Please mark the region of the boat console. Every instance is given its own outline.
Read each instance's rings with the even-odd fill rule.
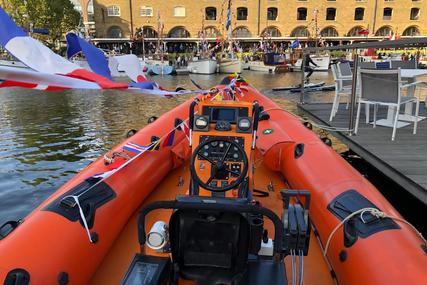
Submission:
[[[259,117],[259,105],[245,102],[207,100],[209,101],[196,101],[191,104],[189,118],[191,128],[191,139],[192,155],[190,164],[191,180],[190,195],[209,195],[225,197],[228,190],[236,189],[233,196],[244,197],[248,195],[251,176],[248,170],[251,163],[251,153],[255,146],[255,138]],[[200,188],[205,190],[200,193]]]
[[[188,195],[180,196],[171,201],[157,201],[142,208],[138,222],[138,231],[141,253],[137,254],[121,284],[127,285],[142,284],[182,284],[188,280],[196,284],[208,285],[229,284],[262,284],[281,285],[288,284],[283,257],[297,253],[302,257],[307,254],[310,229],[308,210],[310,196],[307,191],[282,190],[283,214],[282,219],[274,212],[251,198],[251,185],[253,161],[252,154],[256,146],[256,135],[260,111],[258,103],[218,100],[212,95],[195,101],[191,104],[189,112],[191,159],[190,163],[191,183]],[[157,221],[146,233],[146,218],[148,214],[159,209],[169,209],[173,211],[169,221]],[[264,219],[269,219],[274,229],[274,236],[270,237],[264,226]],[[156,251],[159,256],[147,255],[146,246]],[[297,198],[299,202],[292,204]]]

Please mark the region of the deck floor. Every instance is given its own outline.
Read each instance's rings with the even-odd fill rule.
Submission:
[[[395,141],[391,141],[392,128],[378,126],[374,129],[372,124],[366,124],[365,121],[364,107],[362,107],[358,134],[351,136],[344,132],[333,132],[332,134],[346,144],[353,151],[393,180],[425,204],[427,204],[427,119],[419,122],[416,135],[412,134],[413,128],[413,124],[402,128],[397,129]],[[349,124],[349,111],[345,109],[345,104],[340,104],[339,111],[331,123],[329,119],[332,104],[328,103],[317,103],[315,104],[309,104],[299,105],[299,109],[319,123],[330,126],[348,128]],[[421,102],[419,115],[427,117],[427,109],[423,101]],[[381,119],[386,117],[387,108],[380,108],[376,119]],[[372,121],[373,111],[371,106],[371,119]]]

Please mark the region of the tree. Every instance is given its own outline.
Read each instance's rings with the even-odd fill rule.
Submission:
[[[14,19],[17,24],[29,30],[31,25],[35,28],[43,28],[49,30],[49,36],[36,35],[32,35],[48,43],[52,47],[63,37],[65,33],[76,28],[79,24],[80,20],[80,13],[76,10],[70,0],[2,0],[2,6]]]

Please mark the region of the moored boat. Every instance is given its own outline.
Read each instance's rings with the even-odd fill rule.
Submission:
[[[311,54],[311,58],[318,66],[319,67],[314,67],[314,70],[317,71],[327,71],[329,70],[330,62],[330,55],[317,55],[313,54],[312,56]],[[292,66],[293,70],[299,71],[301,70],[302,62],[302,58],[298,59],[293,67]]]
[[[199,74],[212,74],[216,73],[217,65],[217,64],[216,60],[208,59],[198,59],[194,60],[194,59],[188,63],[188,70],[190,73]]]
[[[222,73],[228,74],[235,73],[241,73],[242,71],[242,61],[236,58],[224,58],[226,59],[221,59],[218,64],[219,66],[219,72]]]
[[[279,108],[276,104],[243,81],[227,78],[222,84],[214,88],[206,95],[199,95],[163,115],[83,170],[44,202],[21,222],[11,225],[0,241],[0,258],[0,280],[7,284],[187,284],[188,280],[200,284],[287,284],[300,279],[306,284],[422,284],[426,279],[426,244],[409,225],[398,221],[402,217],[373,186],[293,115]]]
[[[268,65],[267,65],[262,61],[249,61],[249,70],[254,71],[266,72],[271,73],[275,72],[276,66]]]

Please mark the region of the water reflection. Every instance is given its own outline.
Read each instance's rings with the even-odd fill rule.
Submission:
[[[132,129],[139,129],[145,126],[148,118],[154,115],[158,116],[185,101],[190,96],[182,96],[171,99],[144,96],[124,91],[73,91],[47,92],[19,89],[2,89],[0,96],[0,224],[8,220],[22,218],[80,170],[113,146],[122,141],[127,130]],[[273,87],[297,84],[300,80],[300,73],[274,74],[247,72],[242,75],[253,85],[286,109],[295,112],[299,94],[277,93],[270,92]],[[159,84],[169,89],[174,89],[178,86],[194,89],[189,76],[154,77]],[[204,88],[209,88],[221,81],[223,75],[191,75],[191,78]],[[307,102],[328,100],[332,97],[330,93],[310,94],[306,97]],[[331,83],[331,76],[325,72],[312,75],[312,81],[323,80]]]

